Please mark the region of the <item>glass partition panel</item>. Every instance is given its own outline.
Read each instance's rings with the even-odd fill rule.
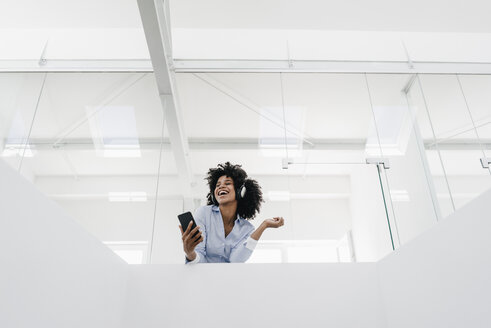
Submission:
[[[433,181],[434,191],[436,194],[438,203],[436,207],[437,211],[439,210],[440,217],[445,217],[454,211],[454,207],[450,190],[445,172],[445,167],[442,160],[441,154],[435,141],[435,136],[434,131],[427,108],[426,99],[422,90],[419,78],[415,76],[413,83],[409,85],[410,87],[407,93],[408,106],[413,119],[414,130],[417,135],[423,142],[424,146],[419,149],[423,160],[426,159],[427,168],[429,168],[429,174],[426,170],[426,177],[430,182]]]
[[[307,196],[303,204],[292,200],[290,214],[295,220],[307,223],[309,216],[315,216],[311,209],[317,209],[323,216],[317,216],[324,221],[324,227],[317,232],[324,235],[323,239],[340,241],[347,240],[351,249],[351,260],[362,261],[376,261],[392,250],[391,233],[376,163],[366,164],[368,158],[381,158],[379,141],[376,132],[364,75],[356,74],[297,74],[283,74],[282,80],[285,122],[302,122],[307,140],[311,143],[305,143],[301,152],[288,152],[288,178],[292,195],[300,190],[309,190],[312,183],[308,180],[317,181],[319,194],[324,194],[325,200]],[[343,201],[337,197],[346,192],[350,211],[343,216],[338,210]],[[342,176],[349,182],[348,186],[336,183]],[[290,145],[293,135],[286,131],[285,137]],[[302,224],[294,230],[301,236]],[[301,121],[294,110],[302,112]],[[305,237],[314,235],[311,231]]]
[[[43,89],[44,81],[46,77],[46,73],[0,73],[0,157],[18,171],[22,164],[24,158],[29,158],[35,156],[37,149],[28,142],[29,135],[36,112],[38,101]],[[32,180],[33,176],[27,177]]]
[[[2,135],[2,157],[62,206],[89,231],[132,263],[183,263],[182,245],[176,215],[205,204],[208,187],[204,179],[209,169],[227,161],[239,164],[261,185],[265,202],[258,217],[250,222],[256,227],[266,218],[281,216],[286,220],[284,228],[266,230],[249,262],[313,262],[376,261],[395,248],[413,238],[437,221],[491,187],[491,174],[484,161],[490,157],[491,131],[488,89],[491,85],[490,76],[425,75],[415,78],[407,95],[401,91],[412,83],[408,74],[248,73],[180,73],[176,77],[179,100],[176,115],[165,115],[159,96],[153,74],[135,73],[10,73],[0,75],[2,89],[0,131]]]
[[[33,181],[46,195],[56,201],[85,228],[120,254],[132,261],[145,263],[151,238],[162,129],[162,110],[153,75],[141,73],[49,73],[46,79],[29,139],[29,145],[37,150],[33,156],[24,158],[21,170],[22,175],[34,177]]]
[[[469,115],[472,120],[473,126],[478,137],[481,150],[482,150],[483,162],[489,166],[491,166],[490,161],[491,163],[491,76],[487,75],[460,75],[459,80],[461,87],[463,96],[465,96],[466,103],[469,111]],[[491,168],[489,167],[487,169],[491,175]],[[487,189],[491,188],[489,183]]]
[[[438,218],[437,206],[438,206],[432,179],[428,180],[429,172],[428,164],[423,150],[423,142],[413,123],[413,118],[409,109],[406,97],[403,90],[413,76],[400,74],[378,74],[376,75],[367,75],[367,82],[377,129],[380,140],[382,156],[386,168],[382,177],[387,179],[385,188],[388,205],[393,210],[394,218],[394,232],[396,239],[396,244],[402,244],[412,239],[436,223]]]
[[[265,219],[278,216],[285,217],[285,226],[278,229],[267,229],[248,263],[266,262],[309,262],[376,261],[392,249],[389,229],[376,165],[366,165],[366,148],[379,149],[374,133],[372,118],[363,75],[348,74],[213,73],[205,74],[177,73],[177,82],[185,131],[189,139],[190,157],[196,184],[192,189],[196,207],[205,204],[205,197],[208,191],[204,178],[208,169],[227,161],[243,165],[249,176],[261,184],[265,201],[257,218],[251,221],[256,228]],[[173,261],[183,263],[182,251]]]
[[[473,87],[473,76],[466,77],[462,83],[456,75],[425,75],[419,77],[409,93],[414,108],[417,112],[417,122],[421,129],[431,173],[434,178],[435,187],[443,218],[448,215],[491,187],[490,175],[488,170],[483,168],[481,161],[485,153],[484,145],[479,136],[479,130],[485,132],[486,124],[481,121],[487,118],[485,107],[485,94]],[[475,108],[478,127],[474,121],[471,108]],[[468,100],[465,89],[474,91]]]

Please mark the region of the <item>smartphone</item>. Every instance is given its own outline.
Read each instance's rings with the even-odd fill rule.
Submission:
[[[180,221],[183,231],[186,231],[190,222],[193,221],[191,229],[193,229],[197,226],[196,225],[195,221],[191,212],[186,212],[179,215],[178,216],[179,221]],[[193,236],[194,237],[199,233],[199,229]]]

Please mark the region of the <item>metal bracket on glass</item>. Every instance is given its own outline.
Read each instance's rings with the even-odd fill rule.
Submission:
[[[483,168],[488,169],[490,168],[491,160],[491,159],[489,159],[485,157],[481,158],[480,157],[481,164]]]
[[[289,168],[289,164],[293,164],[287,160],[289,159],[287,158],[283,158],[282,161],[282,169],[287,169]]]
[[[383,165],[384,169],[389,169],[390,167],[390,162],[388,158],[367,158],[366,161],[367,164],[370,164]]]
[[[39,60],[38,63],[39,66],[45,66],[47,63],[47,61],[45,57],[47,48],[49,42],[49,38],[46,42],[42,52]]]

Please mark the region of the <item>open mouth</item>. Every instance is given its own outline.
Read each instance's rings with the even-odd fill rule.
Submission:
[[[229,193],[227,191],[223,190],[222,190],[218,192],[218,196],[221,196],[226,195]]]

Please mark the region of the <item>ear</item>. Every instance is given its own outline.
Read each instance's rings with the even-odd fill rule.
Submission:
[[[219,204],[217,200],[215,199],[214,194],[215,193],[210,192],[210,196],[213,204],[217,206],[219,206]]]

